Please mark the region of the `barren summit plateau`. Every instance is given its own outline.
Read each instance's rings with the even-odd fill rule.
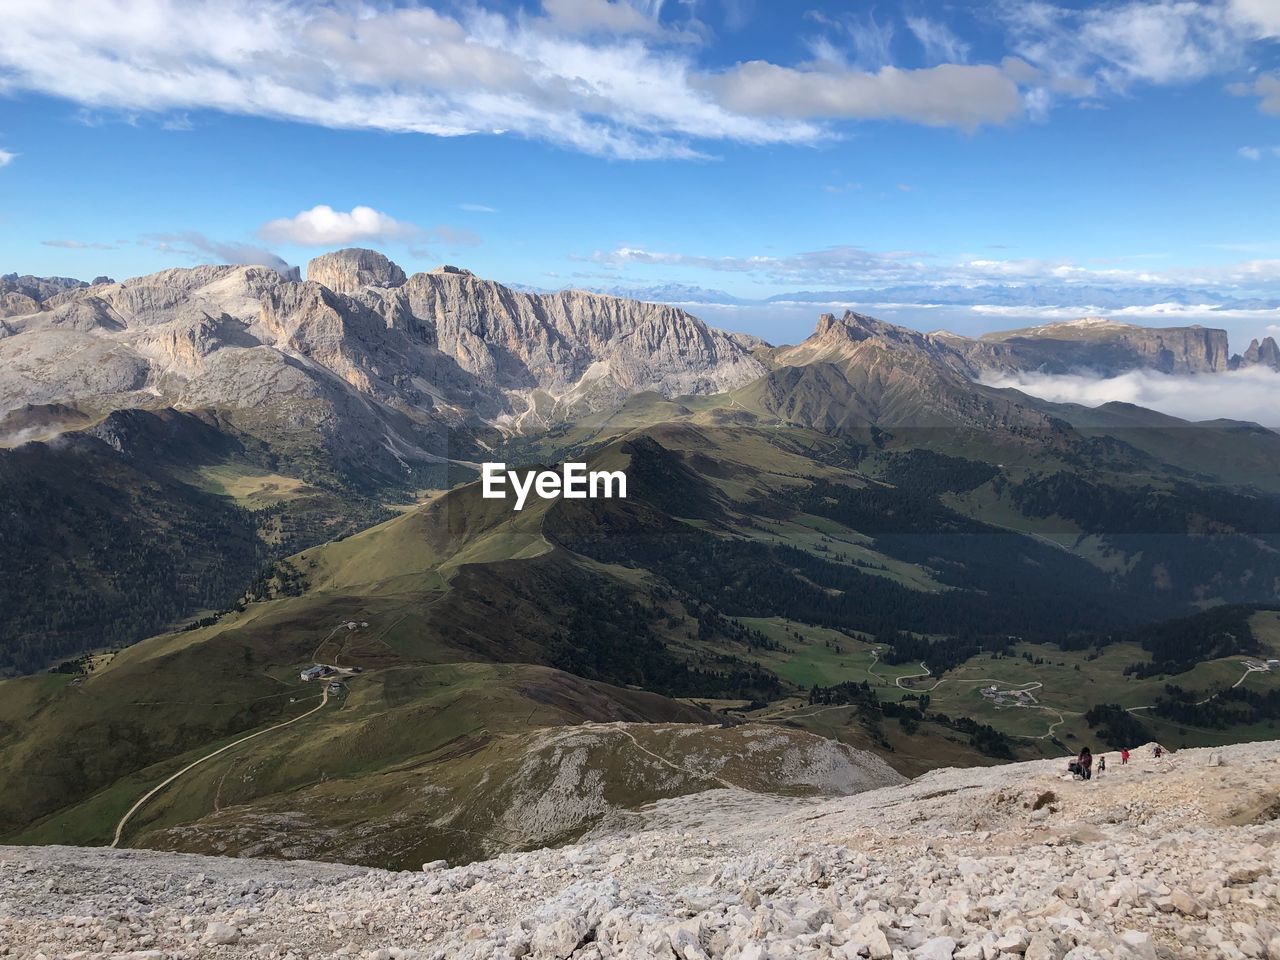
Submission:
[[[984,768],[936,770],[907,783],[831,800],[786,799],[724,789],[663,801],[602,827],[572,847],[511,854],[461,867],[429,862],[421,871],[391,872],[306,862],[278,863],[147,852],[72,848],[0,848],[0,955],[17,957],[160,958],[342,957],[369,960],[478,960],[482,958],[736,960],[811,958],[898,960],[1119,960],[1280,957],[1280,830],[1275,819],[1280,791],[1280,743],[1266,742],[1152,757],[1150,744],[1090,783],[1063,778],[1063,761],[1051,760]]]

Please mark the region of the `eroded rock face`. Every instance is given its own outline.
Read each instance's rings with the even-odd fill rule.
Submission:
[[[269,267],[214,265],[168,270],[120,282],[99,283],[7,277],[0,284],[4,318],[0,320],[0,415],[27,404],[69,404],[99,414],[126,407],[215,407],[235,412],[237,425],[269,440],[283,432],[320,428],[325,436],[368,447],[394,471],[407,461],[439,459],[445,427],[490,425],[523,432],[620,404],[642,390],[670,396],[721,392],[760,377],[765,369],[751,354],[752,345],[671,307],[577,292],[541,295],[519,292],[449,265],[410,277],[381,253],[348,248],[313,259],[305,283]]]
[[[406,276],[403,270],[384,255],[376,251],[359,248],[347,248],[319,256],[311,260],[307,267],[307,280],[324,286],[338,293],[352,293],[369,286],[380,287],[397,287],[405,282]]]
[[[1227,370],[1230,365],[1227,331],[1199,326],[1156,328],[1120,323],[1096,316],[1071,321],[991,334],[977,339],[947,335],[946,342],[969,359],[975,368],[985,370],[1060,373],[1087,370],[1110,376],[1136,369],[1151,369],[1170,374],[1212,373]]]
[[[61,277],[38,277],[12,273],[0,276],[0,317],[17,316],[40,309],[44,302],[68,290],[82,289],[89,285],[82,281]],[[106,278],[99,278],[95,283],[102,281],[111,282]]]

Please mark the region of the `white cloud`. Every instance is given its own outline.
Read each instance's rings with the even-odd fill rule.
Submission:
[[[956,36],[954,32],[943,23],[924,16],[906,16],[905,21],[909,29],[921,45],[926,59],[934,63],[963,62],[968,59],[969,45]]]
[[[1131,0],[1106,5],[1062,6],[1043,0],[1019,3],[1008,0],[1002,4],[1002,15],[1015,52],[1043,72],[1045,94],[1086,100],[1106,91],[1124,92],[1136,84],[1173,85],[1187,84],[1246,65],[1248,42],[1266,35],[1252,8],[1275,7],[1272,0]]]
[[[1023,103],[1016,83],[995,66],[945,64],[926,69],[905,70],[887,66],[876,72],[819,65],[809,69],[787,68],[763,61],[750,61],[704,81],[722,105],[738,114],[777,117],[844,119],[903,119],[931,126],[953,126],[971,130],[981,125],[1005,123],[1022,113]]]
[[[787,255],[765,254],[717,256],[623,246],[607,251],[596,251],[585,259],[614,266],[641,264],[755,274],[776,280],[844,285],[863,290],[890,283],[985,285],[1000,284],[1009,289],[1049,284],[1062,293],[1086,287],[1119,291],[1158,287],[1187,287],[1193,285],[1218,288],[1268,289],[1280,279],[1280,259],[1256,259],[1221,265],[1155,269],[1121,266],[1087,266],[1068,260],[1017,258],[962,257],[948,261],[933,255],[915,251],[872,251],[849,245],[838,245],[819,250]],[[1085,301],[1063,300],[1064,305]]]
[[[103,250],[114,249],[116,244],[65,239],[41,240],[42,245],[55,248],[81,250],[88,249]]]
[[[570,35],[546,18],[501,14],[467,3],[456,18],[431,9],[383,4],[322,4],[296,0],[152,0],[146,3],[8,0],[0,38],[0,71],[9,87],[66,98],[90,111],[159,112],[206,109],[324,125],[448,136],[507,133],[550,141],[592,154],[633,159],[701,156],[690,140],[809,144],[831,135],[823,126],[795,119],[741,115],[723,107],[701,86],[689,44],[667,44],[662,37]]]
[[[323,125],[444,136],[503,134],[540,139],[595,155],[631,159],[704,157],[715,142],[813,144],[839,136],[839,121],[888,119],[972,129],[1025,115],[1043,117],[1058,96],[1085,100],[1138,83],[1181,84],[1243,65],[1249,40],[1280,34],[1275,0],[1121,0],[1114,4],[1061,7],[1044,0],[1002,0],[1010,54],[1000,65],[964,64],[971,48],[941,22],[922,16],[895,18],[811,16],[827,34],[807,41],[816,61],[789,65],[753,60],[714,70],[699,60],[700,46],[683,41],[707,36],[691,1],[672,6],[665,19],[662,0],[545,0],[537,13],[479,0],[448,6],[455,13],[379,0],[333,3],[297,0],[6,0],[0,40],[0,88],[66,98],[84,110],[84,117],[160,115],[169,129],[182,129],[187,112],[202,109]],[[904,24],[935,68],[899,69],[893,61],[894,23]],[[1248,84],[1266,111],[1280,113],[1280,77],[1264,74]]]
[[[291,218],[279,218],[264,224],[258,231],[259,236],[270,242],[294,244],[304,246],[342,246],[357,242],[380,242],[410,239],[422,233],[418,227],[397,220],[368,206],[358,205],[348,212],[337,211],[322,203]]]
[[[589,257],[593,262],[615,266],[637,264],[682,267],[741,273],[754,273],[780,281],[847,282],[851,276],[865,282],[896,282],[907,278],[918,279],[926,268],[917,254],[909,252],[874,253],[856,247],[844,245],[783,257],[764,255],[718,257],[653,251],[635,247],[621,247],[611,251],[597,251]]]
[[[1233,84],[1228,87],[1229,91],[1240,96],[1255,96],[1259,98],[1259,108],[1263,113],[1280,116],[1280,73],[1263,74],[1251,83],[1241,83]]]
[[[0,169],[8,165],[16,158],[17,154],[4,150],[0,150]]]
[[[284,271],[291,269],[285,260],[269,250],[255,245],[238,241],[221,241],[212,239],[197,231],[190,230],[170,233],[149,234],[142,237],[140,241],[162,252],[185,257],[197,262],[213,262],[223,264],[261,265]]]
[[[621,34],[630,33],[653,34],[660,33],[662,28],[658,18],[662,3],[653,4],[649,10],[642,10],[624,0],[543,0],[543,8],[548,18],[556,27],[571,32],[584,32],[601,31]]]
[[[1259,37],[1280,37],[1280,6],[1273,0],[1228,0],[1228,11],[1235,19],[1252,27]]]
[[[1261,159],[1261,152],[1259,148],[1250,146],[1239,147],[1238,153],[1241,158],[1253,161],[1257,161]]]
[[[978,316],[986,318],[1003,318],[1009,322],[1044,323],[1074,320],[1086,316],[1104,316],[1109,319],[1139,325],[1188,325],[1197,323],[1218,324],[1229,322],[1249,322],[1254,323],[1280,318],[1280,308],[1257,308],[1253,309],[1209,304],[1184,304],[1169,302],[1150,304],[1138,304],[1121,307],[1105,307],[1094,304],[1080,303],[1052,306],[1037,306],[977,303],[966,305],[967,310]]]
[[[459,209],[469,212],[493,214],[499,211],[495,208],[487,205],[474,203],[462,203],[457,205]]]
[[[1108,378],[1084,374],[1054,375],[1031,373],[989,376],[983,379],[987,385],[1003,388],[1011,387],[1047,400],[1095,406],[1115,401],[1135,404],[1188,420],[1201,421],[1222,418],[1257,422],[1269,427],[1280,427],[1280,409],[1274,401],[1280,389],[1280,373],[1260,365],[1236,371],[1190,376],[1175,376],[1147,370],[1135,371]]]
[[[872,10],[864,20],[849,19],[845,25],[853,45],[855,62],[865,69],[876,70],[892,64],[894,59],[892,52],[894,29],[892,21],[878,22]]]

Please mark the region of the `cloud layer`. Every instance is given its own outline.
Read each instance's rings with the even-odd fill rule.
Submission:
[[[974,289],[974,297],[966,302],[981,303],[981,288],[999,285],[1005,290],[1033,285],[1048,286],[1063,297],[1057,301],[1040,300],[1040,304],[1067,306],[1097,304],[1086,298],[1104,289],[1144,294],[1130,303],[1159,303],[1150,293],[1161,291],[1180,294],[1189,287],[1261,289],[1280,280],[1280,259],[1256,259],[1215,266],[1158,268],[1094,262],[1081,263],[1070,260],[1022,259],[964,256],[949,259],[916,251],[872,251],[846,244],[788,255],[767,254],[719,256],[677,251],[659,251],[638,247],[620,247],[577,257],[605,266],[652,265],[752,274],[766,280],[785,283],[806,282],[870,291],[894,284],[958,285]]]
[[[428,7],[380,2],[332,4],[303,0],[7,0],[0,38],[0,88],[60,96],[90,109],[168,113],[177,127],[190,123],[182,111],[204,109],[324,125],[448,136],[509,133],[549,141],[596,155],[634,159],[702,156],[704,143],[809,144],[841,135],[840,121],[890,119],[967,129],[1046,111],[1054,101],[1122,94],[1135,84],[1181,84],[1245,67],[1249,42],[1280,34],[1271,0],[1136,0],[1081,10],[1039,1],[994,6],[1007,54],[997,63],[969,63],[971,47],[945,24],[922,16],[904,17],[918,67],[894,64],[893,19],[810,16],[818,33],[806,40],[812,59],[787,65],[754,58],[734,64],[706,62],[712,36],[692,5],[646,0],[543,0],[541,8],[506,13],[478,4],[458,4],[455,16]],[[1237,91],[1258,97],[1263,110],[1280,112],[1280,76],[1257,73]]]
[[[1190,376],[1172,376],[1153,371],[1133,371],[1116,377],[1106,378],[1084,374],[1056,375],[1028,373],[987,377],[987,385],[1003,388],[1011,387],[1046,400],[1096,406],[1113,401],[1132,403],[1188,420],[1201,421],[1221,418],[1257,422],[1269,427],[1280,428],[1280,409],[1275,399],[1280,393],[1280,373],[1265,367],[1251,367],[1238,371]]]

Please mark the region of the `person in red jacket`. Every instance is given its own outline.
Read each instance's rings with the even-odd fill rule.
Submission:
[[[1126,765],[1129,761],[1130,754],[1129,749],[1125,748],[1121,750],[1121,761],[1122,765]]]

